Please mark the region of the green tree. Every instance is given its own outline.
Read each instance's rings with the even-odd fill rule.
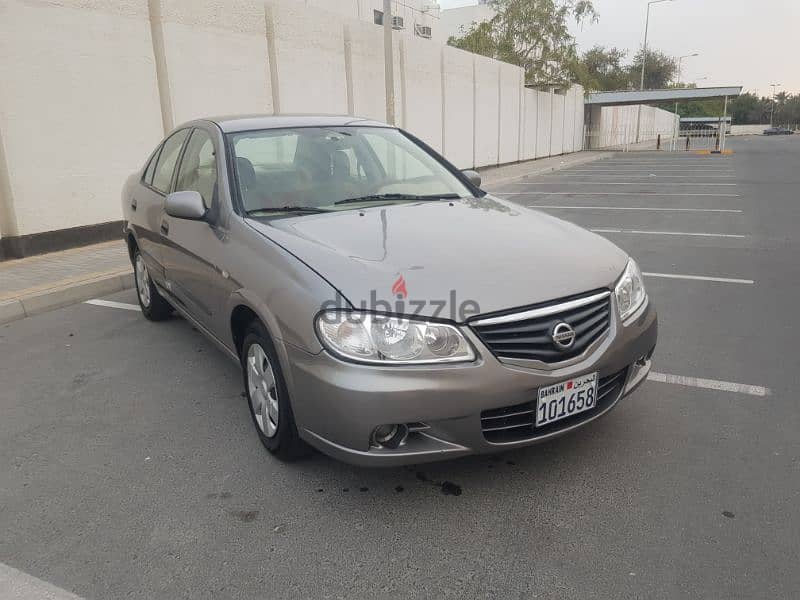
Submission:
[[[629,70],[623,63],[627,52],[615,47],[607,48],[597,45],[584,53],[574,63],[571,68],[574,80],[581,84],[589,91],[602,91],[627,89],[630,85]]]
[[[533,84],[542,83],[565,84],[572,80],[572,69],[577,57],[575,41],[569,31],[570,22],[597,21],[597,15],[591,0],[491,0],[490,4],[496,15],[488,22],[475,24],[462,35],[450,38],[448,43],[456,47],[520,66],[525,70],[527,83]]]
[[[674,79],[677,73],[677,62],[674,57],[669,56],[660,51],[648,49],[646,53],[644,87],[646,89],[662,89],[667,88]],[[642,60],[645,55],[643,50],[639,50],[634,57],[629,69],[629,76],[632,82],[635,82],[635,86],[638,90],[642,65]]]

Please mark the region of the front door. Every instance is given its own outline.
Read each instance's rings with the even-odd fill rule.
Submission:
[[[227,274],[219,268],[227,246],[227,234],[216,218],[220,211],[218,193],[218,156],[212,136],[202,128],[194,128],[181,159],[173,191],[197,191],[201,196],[208,211],[208,220],[190,220],[164,216],[166,242],[164,252],[165,267],[169,290],[174,296],[196,320],[213,334],[222,338],[226,332],[220,331],[222,320],[218,318],[231,291],[231,284]]]

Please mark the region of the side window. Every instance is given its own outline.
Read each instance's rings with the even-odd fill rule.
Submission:
[[[144,174],[143,181],[149,185],[152,185],[153,176],[155,169],[159,156],[161,149],[160,145],[153,154],[147,167]]]
[[[192,134],[180,165],[176,187],[176,191],[186,191],[190,190],[199,192],[207,209],[210,208],[214,199],[217,180],[217,172],[214,145],[212,140],[208,133],[200,129],[195,129]]]
[[[189,132],[185,129],[177,132],[167,139],[164,144],[156,166],[152,181],[152,186],[163,193],[168,193],[174,169],[184,142]]]

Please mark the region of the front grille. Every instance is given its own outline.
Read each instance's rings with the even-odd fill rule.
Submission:
[[[478,319],[472,324],[472,328],[487,347],[499,358],[538,360],[547,363],[560,362],[580,355],[610,329],[610,292],[604,291],[565,299],[520,310],[507,314]],[[567,349],[560,349],[554,342],[551,335],[555,326],[562,322],[568,324],[575,332],[574,343]]]
[[[616,401],[621,393],[626,379],[627,368],[611,375],[598,379],[598,400],[596,406],[589,410],[540,427],[535,427],[535,413],[537,404],[536,400],[516,405],[483,411],[481,415],[481,425],[484,436],[487,441],[493,443],[503,443],[535,439],[556,431],[567,428],[593,417],[597,412],[601,412]]]

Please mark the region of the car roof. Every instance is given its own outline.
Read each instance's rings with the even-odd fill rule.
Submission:
[[[210,121],[216,124],[223,132],[228,133],[267,129],[310,127],[339,127],[343,126],[392,127],[382,122],[364,118],[346,115],[283,114],[273,115],[254,115],[241,115],[214,117],[198,120],[203,121]]]

